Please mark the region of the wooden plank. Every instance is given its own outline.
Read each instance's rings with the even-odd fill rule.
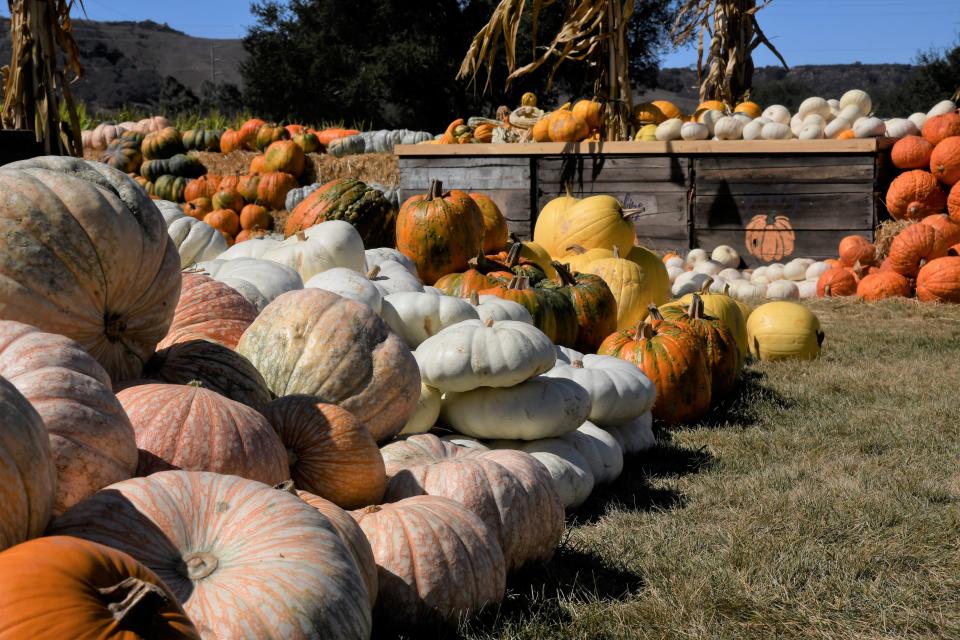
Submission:
[[[773,183],[727,182],[697,184],[696,191],[698,196],[722,197],[750,195],[783,195],[787,194],[804,195],[857,193],[866,194],[874,194],[875,184],[871,181],[858,183]]]
[[[874,222],[873,193],[802,194],[788,193],[773,195],[746,195],[702,196],[698,190],[693,206],[694,227],[698,238],[701,230],[721,230],[744,229],[755,216],[786,216],[795,230],[826,230],[872,228]]]
[[[427,189],[433,180],[440,180],[446,189],[459,189],[464,190],[523,189],[528,188],[530,179],[529,167],[482,166],[478,167],[429,167],[412,169],[400,166],[400,183],[404,189],[421,190]]]
[[[696,230],[696,246],[703,248],[709,252],[719,245],[727,245],[736,249],[748,266],[756,266],[778,262],[786,262],[793,258],[801,257],[817,259],[836,258],[837,248],[841,239],[846,236],[854,234],[861,235],[873,241],[873,229],[816,230],[796,231],[793,244],[789,251],[778,257],[772,254],[768,260],[751,253],[751,249],[746,246],[746,231],[741,230]],[[754,253],[760,253],[757,248],[753,248]]]
[[[735,156],[719,154],[710,156],[702,155],[694,158],[694,167],[697,172],[732,169],[755,170],[762,171],[773,168],[797,168],[827,166],[846,167],[858,166],[869,167],[874,167],[876,154],[848,154],[844,155],[830,154],[790,154],[746,156],[740,155]]]
[[[493,166],[504,167],[514,167],[520,169],[529,169],[529,160],[525,157],[508,157],[486,156],[481,157],[451,156],[426,157],[428,158],[404,157],[399,159],[400,167],[410,169],[452,168],[485,167]]]
[[[655,184],[680,185],[685,188],[689,180],[689,159],[674,157],[618,157],[572,156],[568,158],[549,157],[537,159],[537,170],[540,182],[548,185],[559,184],[563,182],[573,182],[579,185],[590,183],[607,185],[613,183],[622,185],[642,183]]]
[[[803,167],[797,166],[783,167],[757,166],[746,168],[731,167],[712,169],[703,168],[697,157],[694,161],[695,181],[697,185],[724,183],[757,183],[796,184],[830,182],[828,183],[873,184],[875,173],[874,163],[862,164],[854,164],[850,165],[833,163]]]

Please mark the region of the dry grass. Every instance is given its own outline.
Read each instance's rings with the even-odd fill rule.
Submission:
[[[894,239],[900,232],[915,223],[915,221],[907,220],[887,220],[877,225],[875,236],[875,240],[876,254],[879,261],[885,258]]]
[[[391,186],[399,186],[399,164],[396,156],[392,154],[365,154],[336,158],[327,154],[308,154],[304,174],[300,182],[304,184],[329,181],[342,178],[354,178],[366,182],[373,182]],[[238,175],[247,173],[251,160],[258,154],[248,151],[235,151],[228,154],[201,152],[196,154],[209,172],[224,175]]]
[[[821,639],[960,637],[960,422],[955,390],[960,377],[960,306],[938,307],[902,301],[871,305],[832,299],[813,303],[827,336],[821,360],[810,363],[756,363],[749,365],[737,397],[700,425],[659,433],[657,449],[629,461],[624,475],[612,486],[598,492],[569,523],[568,537],[553,561],[511,578],[506,603],[449,635],[479,639],[612,638]]]

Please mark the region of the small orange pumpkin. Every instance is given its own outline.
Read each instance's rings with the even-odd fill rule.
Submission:
[[[236,236],[240,229],[239,217],[236,212],[230,209],[215,209],[204,217],[203,221],[225,234],[231,237]]]
[[[550,117],[549,128],[549,136],[551,141],[556,142],[573,142],[585,139],[590,134],[590,129],[584,120],[570,111],[564,110],[554,112]]]
[[[817,296],[822,297],[851,296],[857,292],[858,282],[858,278],[852,269],[844,267],[834,267],[822,274],[818,280],[817,285]]]
[[[258,155],[251,159],[248,173],[254,175],[262,174],[266,172],[265,157],[264,155]]]
[[[483,215],[484,229],[483,251],[485,254],[499,252],[506,248],[509,238],[509,230],[507,222],[496,203],[487,195],[478,193],[469,193],[470,198],[474,200]]]
[[[192,200],[181,205],[185,215],[201,220],[209,213],[213,210],[211,199],[206,197],[200,197]]]
[[[857,286],[856,294],[858,298],[867,301],[876,301],[893,297],[910,297],[912,293],[910,281],[899,273],[891,270],[879,270],[864,277]]]
[[[184,190],[184,197],[185,201],[189,202],[201,197],[212,198],[217,191],[222,180],[222,176],[215,174],[209,173],[201,177],[189,181]]]
[[[593,100],[580,100],[573,106],[572,113],[586,123],[588,129],[593,130],[599,129],[603,121],[605,107],[603,103]]]
[[[955,112],[951,112],[930,118],[926,120],[922,129],[922,136],[935,147],[942,141],[947,138],[953,136],[960,136],[960,115]]]
[[[257,192],[261,178],[261,174],[247,174],[236,178],[236,182],[234,188],[243,198],[246,202],[254,202],[257,198]],[[225,188],[222,184],[221,189]]]
[[[263,172],[279,171],[291,174],[295,177],[299,177],[303,171],[305,163],[305,155],[303,150],[294,140],[279,140],[269,145],[263,156]]]
[[[221,135],[220,142],[220,151],[224,154],[228,154],[234,151],[243,149],[244,146],[240,131],[232,129],[228,129]]]
[[[260,205],[254,204],[248,204],[242,208],[239,218],[241,229],[246,230],[261,229],[266,230],[272,228],[273,222],[273,218],[266,208]]]
[[[912,135],[901,138],[896,142],[891,150],[891,160],[893,165],[900,169],[925,169],[930,166],[930,160],[934,147],[931,143],[921,136]]]
[[[861,235],[851,235],[843,238],[839,245],[839,257],[842,264],[848,267],[852,267],[858,263],[862,265],[869,265],[874,263],[876,255],[876,247]]]
[[[960,182],[960,135],[945,138],[934,148],[930,160],[930,171],[936,179],[945,185],[952,186]]]
[[[913,224],[900,232],[891,243],[888,253],[888,258],[894,271],[909,278],[915,278],[921,268],[925,263],[944,256],[949,246],[939,231],[929,224]]]
[[[903,173],[893,180],[888,189],[886,199],[887,208],[891,216],[898,220],[918,220],[932,214],[941,212],[946,205],[946,197],[933,175],[927,171],[919,170],[912,170]]]
[[[256,202],[266,207],[271,210],[279,210],[284,208],[285,200],[287,193],[292,189],[298,187],[297,179],[292,175],[284,172],[275,171],[266,173],[261,176],[257,187],[256,196]]]
[[[239,129],[239,134],[240,142],[243,148],[256,151],[255,144],[257,132],[260,127],[267,124],[264,120],[257,118],[253,118],[244,122]]]
[[[244,200],[240,194],[235,191],[218,191],[211,200],[213,210],[220,209],[230,209],[237,213],[241,211],[244,205]]]

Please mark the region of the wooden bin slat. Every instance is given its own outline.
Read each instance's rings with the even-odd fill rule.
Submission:
[[[873,229],[816,230],[796,231],[793,251],[779,258],[765,261],[751,254],[745,242],[746,234],[744,230],[724,229],[712,229],[698,230],[696,234],[697,246],[709,251],[720,245],[727,245],[735,248],[749,267],[777,262],[786,262],[793,258],[806,258],[817,259],[836,258],[840,240],[849,235],[861,235],[872,240]]]

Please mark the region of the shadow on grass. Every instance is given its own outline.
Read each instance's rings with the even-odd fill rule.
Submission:
[[[742,428],[755,425],[759,421],[761,411],[768,410],[772,406],[778,411],[785,411],[793,406],[793,401],[765,385],[766,373],[745,368],[737,385],[724,401],[714,407],[706,417],[693,426],[709,428]]]

